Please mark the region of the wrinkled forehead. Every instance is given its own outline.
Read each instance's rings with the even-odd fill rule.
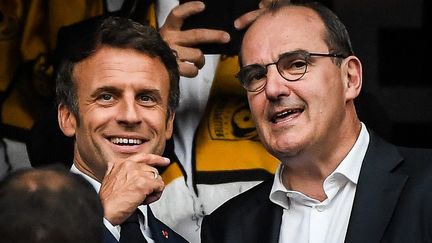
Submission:
[[[299,6],[285,6],[275,12],[267,12],[261,16],[250,26],[245,35],[243,40],[241,57],[244,65],[246,65],[251,56],[256,56],[271,55],[270,59],[274,59],[282,53],[296,50],[319,51],[324,51],[329,50],[324,40],[325,27],[323,22],[317,13],[311,9]]]

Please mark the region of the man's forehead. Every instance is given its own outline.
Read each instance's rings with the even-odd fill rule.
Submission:
[[[299,6],[288,6],[275,12],[268,12],[257,20],[249,29],[246,33],[243,41],[242,52],[242,60],[245,65],[252,63],[246,63],[249,58],[254,59],[261,57],[275,60],[261,60],[265,63],[276,60],[281,53],[298,50],[317,51],[326,51],[328,48],[324,38],[325,29],[324,24],[317,13],[311,9]],[[260,60],[252,60],[253,63],[260,63]]]
[[[325,27],[319,15],[313,9],[302,6],[293,6],[285,6],[280,8],[275,11],[267,11],[255,21],[252,24],[246,33],[246,35],[251,31],[259,31],[266,32],[267,29],[273,27],[280,27],[281,30],[294,27],[302,29],[303,28],[307,28],[311,25],[318,27]]]
[[[121,81],[126,81],[142,78],[146,80],[153,80],[156,82],[169,80],[168,70],[159,57],[152,57],[146,53],[140,52],[134,49],[126,49],[111,47],[103,47],[97,49],[95,53],[75,65],[73,72],[73,74],[75,81],[80,80],[115,80],[117,77]]]

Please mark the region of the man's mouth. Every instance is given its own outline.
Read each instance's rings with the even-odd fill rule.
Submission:
[[[117,145],[124,146],[130,146],[139,145],[145,142],[145,141],[141,139],[127,138],[115,137],[113,137],[109,139],[110,142]]]
[[[294,109],[290,109],[284,110],[280,112],[274,114],[270,119],[272,123],[277,123],[284,120],[287,120],[296,116],[303,112],[304,109],[298,108]]]

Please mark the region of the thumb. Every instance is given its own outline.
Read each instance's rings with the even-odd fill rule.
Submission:
[[[114,166],[114,163],[108,163],[107,166],[106,173],[105,171],[105,176],[107,176],[112,170]]]

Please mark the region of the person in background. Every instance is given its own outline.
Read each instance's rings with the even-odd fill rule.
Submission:
[[[104,242],[188,242],[156,218],[148,205],[159,199],[164,188],[164,183],[156,167],[165,167],[170,163],[169,159],[161,156],[164,150],[166,141],[172,136],[173,122],[179,98],[178,80],[179,74],[175,56],[154,28],[142,25],[129,19],[121,17],[102,17],[88,20],[87,31],[75,36],[76,44],[65,47],[57,72],[56,87],[58,102],[58,120],[60,128],[66,136],[74,137],[74,157],[71,171],[81,175],[91,183],[99,194],[104,210]]]
[[[237,242],[319,242],[326,243],[429,242],[432,238],[432,192],[432,149],[397,147],[382,139],[357,117],[354,101],[362,89],[362,63],[354,54],[348,33],[345,27],[334,13],[319,3],[291,4],[280,0],[254,22],[246,32],[241,47],[241,68],[237,76],[247,92],[248,102],[261,140],[268,151],[280,160],[280,164],[273,178],[232,199],[204,218],[201,235],[202,242],[210,243]]]
[[[98,195],[90,183],[80,176],[69,172],[64,166],[50,166],[36,169],[25,168],[10,172],[0,183],[0,227],[1,243],[71,243],[75,242],[98,243],[102,242],[103,230],[103,209]]]

